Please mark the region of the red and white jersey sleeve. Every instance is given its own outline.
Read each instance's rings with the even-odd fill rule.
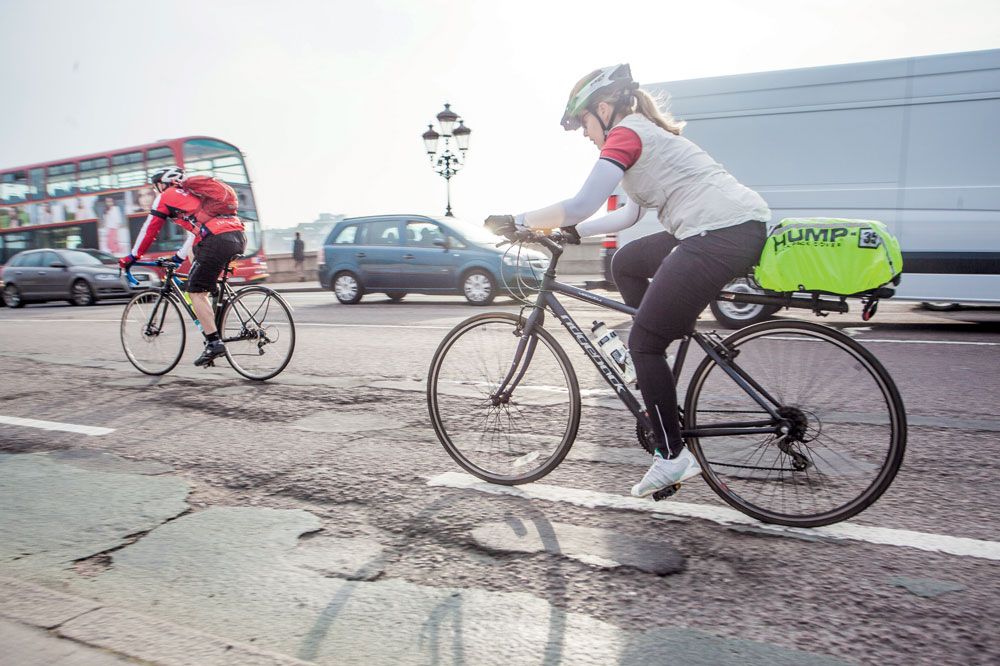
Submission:
[[[600,154],[600,158],[612,162],[625,171],[632,167],[638,160],[642,153],[642,143],[638,134],[630,128],[618,126],[612,129],[609,133]]]

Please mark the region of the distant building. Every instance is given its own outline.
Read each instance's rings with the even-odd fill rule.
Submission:
[[[318,251],[322,246],[323,242],[331,229],[346,216],[342,214],[320,213],[318,218],[311,222],[301,223],[294,227],[278,229],[264,229],[265,244],[264,246],[268,254],[278,254],[291,253],[295,233],[299,232],[305,244],[306,253]]]

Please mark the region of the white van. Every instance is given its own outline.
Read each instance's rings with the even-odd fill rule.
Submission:
[[[895,298],[940,303],[1000,303],[1000,50],[982,51],[668,82],[645,86],[651,93],[669,98],[672,114],[689,123],[683,133],[707,151],[740,181],[759,192],[773,208],[773,224],[786,217],[843,217],[881,220],[901,242],[905,270]],[[736,327],[768,317],[775,310],[761,306],[716,303],[712,310],[723,325]],[[619,233],[618,245],[662,229],[654,215],[648,213],[636,226]]]

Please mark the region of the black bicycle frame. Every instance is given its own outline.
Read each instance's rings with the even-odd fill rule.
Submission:
[[[180,278],[188,275],[184,273],[178,273],[172,268],[167,267],[164,282],[158,290],[164,298],[172,294],[180,303],[191,319],[197,322],[198,318],[188,297],[187,297]],[[220,325],[221,309],[220,304],[235,294],[227,282],[228,271],[224,271],[218,282],[219,288],[216,293],[212,295],[212,304],[216,327]],[[136,262],[135,265],[146,266],[160,266],[154,262]],[[157,308],[154,308],[152,315],[156,314]]]
[[[520,329],[520,337],[510,369],[492,397],[495,404],[508,400],[527,370],[537,344],[537,337],[532,335],[535,328],[543,325],[546,309],[550,310],[571,335],[627,408],[647,431],[653,432],[649,416],[615,370],[611,367],[555,296],[558,293],[634,317],[636,309],[618,301],[604,297],[556,280],[555,268],[563,251],[559,244],[545,237],[538,241],[551,251],[551,263],[543,276],[535,304]],[[777,411],[776,406],[780,404],[741,368],[735,364],[730,356],[731,352],[716,336],[694,331],[681,339],[672,371],[675,383],[678,381],[691,340],[695,340],[708,356],[712,358],[733,381],[771,416],[771,420],[712,424],[704,428],[682,429],[682,437],[705,437],[756,434],[782,434],[790,425]]]

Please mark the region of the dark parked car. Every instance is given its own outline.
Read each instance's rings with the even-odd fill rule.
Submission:
[[[471,304],[488,305],[500,291],[517,291],[516,282],[520,279],[530,286],[535,284],[549,264],[549,258],[537,250],[495,247],[502,239],[489,233],[482,227],[450,218],[433,218],[415,215],[384,215],[344,219],[333,228],[325,241],[318,268],[319,281],[322,286],[332,289],[340,303],[351,304],[358,303],[366,293],[381,292],[398,302],[408,293],[441,294],[462,294]]]
[[[124,276],[119,274],[116,259],[113,266],[107,265],[87,252],[63,249],[38,249],[24,251],[14,256],[3,269],[2,274],[4,303],[9,307],[22,307],[25,303],[58,300],[66,300],[75,305],[90,305],[102,298],[130,298],[136,291],[160,285],[156,274],[148,271],[135,271],[134,275],[141,282],[139,287],[131,287]]]

